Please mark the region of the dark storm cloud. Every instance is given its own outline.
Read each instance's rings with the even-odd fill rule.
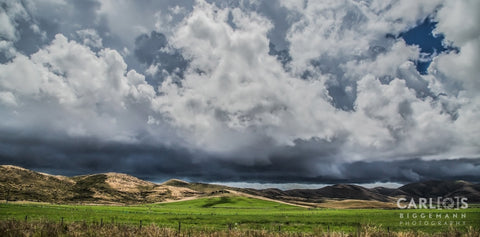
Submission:
[[[128,1],[27,1],[6,0],[9,5],[18,3],[22,11],[10,14],[15,8],[1,7],[11,15],[0,15],[0,51],[0,121],[0,164],[12,164],[57,174],[78,174],[115,171],[155,180],[177,177],[200,181],[238,181],[332,183],[407,182],[432,179],[463,179],[475,181],[479,180],[478,103],[478,53],[478,44],[477,25],[457,24],[477,3],[455,5],[455,1],[393,1],[380,4],[369,1],[230,1],[210,0],[160,1],[150,0]],[[445,41],[452,40],[460,50],[433,56],[430,69],[423,76],[414,64],[421,59],[422,49],[408,44],[399,36],[439,8],[443,4],[451,4],[439,11],[437,29],[445,33]],[[465,157],[473,159],[446,159],[446,157]],[[435,157],[440,160],[428,160],[424,157]]]
[[[198,179],[213,182],[236,182],[256,182],[279,183],[297,182],[300,183],[365,183],[386,182],[405,183],[430,180],[463,180],[475,182],[480,181],[480,158],[474,159],[461,159],[430,161],[418,159],[410,159],[398,161],[358,162],[349,163],[319,162],[308,157],[303,157],[298,153],[295,160],[285,160],[280,158],[272,157],[272,163],[267,165],[243,166],[221,163],[222,170],[211,170],[207,176],[196,177]],[[319,166],[323,166],[327,173],[314,176],[305,175],[309,173],[309,167],[313,164]],[[329,174],[329,170],[339,170],[336,174]]]
[[[185,174],[185,176],[196,174],[192,160],[193,154],[186,149],[178,148],[171,148],[164,146],[142,145],[136,145],[116,143],[106,143],[90,138],[66,139],[53,138],[49,139],[39,139],[3,133],[10,136],[2,136],[0,139],[0,164],[12,164],[34,169],[48,171],[55,174],[76,175],[90,173],[115,171],[128,173],[140,177],[163,178],[172,176]]]
[[[342,165],[342,170],[345,174],[345,180],[356,180],[363,183],[378,181],[385,182],[402,182],[400,183],[429,180],[456,180],[458,179],[478,182],[480,179],[480,158],[475,159],[463,159],[441,160],[433,160],[411,159],[396,161],[358,162],[350,163]]]
[[[420,159],[411,159],[395,161],[377,161],[367,162],[363,161],[346,163],[338,162],[333,158],[338,152],[335,144],[317,140],[303,141],[297,141],[294,147],[279,147],[270,154],[268,162],[249,164],[239,164],[232,159],[179,147],[138,144],[107,143],[92,138],[74,139],[60,139],[59,137],[39,139],[7,132],[3,132],[0,138],[0,164],[11,164],[55,174],[70,175],[76,175],[103,172],[122,172],[153,181],[174,178],[185,178],[192,181],[225,182],[229,181],[282,183],[287,182],[316,183],[359,183],[392,182],[405,183],[410,182],[436,179],[449,180],[459,179],[478,182],[480,178],[480,159],[461,159],[428,161]],[[313,174],[314,170],[322,173]]]

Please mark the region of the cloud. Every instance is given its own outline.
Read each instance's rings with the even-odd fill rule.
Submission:
[[[221,9],[204,2],[196,6],[193,12],[180,26],[171,41],[174,46],[182,49],[190,63],[189,69],[185,74],[180,87],[166,79],[159,89],[162,96],[157,98],[156,109],[170,117],[173,125],[189,136],[192,145],[205,148],[215,152],[226,152],[246,150],[259,150],[258,156],[265,156],[263,149],[253,148],[258,144],[270,143],[274,145],[292,144],[295,139],[311,139],[314,135],[327,140],[337,126],[324,117],[327,113],[336,113],[326,100],[328,96],[322,90],[321,81],[307,81],[292,77],[285,72],[280,62],[273,56],[269,54],[269,42],[266,35],[271,27],[271,22],[255,13],[246,13],[237,8],[231,11],[236,28],[234,30],[227,22],[230,9]],[[313,103],[320,111],[310,111]],[[297,91],[302,91],[301,96]],[[303,117],[306,113],[310,116]]]
[[[5,105],[8,106],[16,106],[17,104],[14,93],[8,92],[0,92],[0,102]]]
[[[137,37],[135,41],[135,50],[134,52],[137,59],[148,69],[146,70],[147,78],[154,85],[158,85],[163,81],[166,76],[172,76],[177,83],[183,76],[185,70],[188,65],[188,61],[184,59],[180,52],[176,49],[170,46],[164,34],[154,31],[149,34],[143,34]]]
[[[480,84],[476,78],[480,61],[480,28],[475,24],[476,20],[480,20],[480,16],[477,13],[480,8],[480,4],[475,1],[459,1],[457,2],[450,2],[446,3],[445,7],[439,10],[436,18],[439,22],[436,30],[441,33],[445,34],[445,44],[452,44],[460,49],[460,53],[453,52],[446,54],[439,55],[436,59],[436,63],[433,68],[446,76],[446,77],[455,81],[460,81],[468,92],[476,94],[480,88]]]
[[[102,38],[98,35],[96,31],[92,29],[82,29],[84,30],[80,30],[76,31],[76,33],[83,43],[85,45],[94,48],[102,48],[103,44],[102,43]]]
[[[0,32],[3,38],[12,40],[13,39],[15,38],[15,28],[10,20],[10,18],[4,11],[0,12],[0,26],[2,26]]]
[[[339,160],[364,159],[399,159],[411,157],[427,157],[444,154],[475,156],[474,146],[465,150],[464,134],[456,132],[457,124],[447,112],[431,89],[429,83],[432,78],[420,75],[412,61],[419,59],[418,47],[406,45],[403,40],[385,37],[394,27],[365,32],[359,29],[375,29],[375,21],[386,16],[374,16],[363,7],[348,1],[325,4],[309,3],[304,10],[304,18],[292,26],[289,35],[292,71],[286,71],[269,53],[267,33],[273,26],[269,20],[255,13],[242,11],[238,8],[220,8],[201,1],[178,28],[171,40],[174,45],[182,50],[191,63],[180,86],[165,80],[160,89],[162,96],[156,99],[156,110],[167,115],[171,124],[187,135],[192,145],[221,153],[235,152],[242,150],[261,160],[278,146],[288,145],[295,146],[295,141],[315,139],[327,141],[348,137],[334,157]],[[339,110],[331,88],[335,86],[351,96],[351,109]],[[413,16],[407,16],[403,28],[408,29]],[[313,18],[324,11],[322,21]],[[415,19],[426,17],[420,10]],[[307,79],[302,78],[306,71],[311,73]],[[228,23],[230,14],[235,27]],[[239,162],[253,162],[241,158]],[[319,155],[318,160],[326,159],[323,155]],[[262,148],[266,143],[271,149]]]
[[[11,130],[21,130],[25,127],[35,128],[46,131],[59,131],[66,136],[77,137],[92,137],[129,142],[137,141],[137,128],[133,129],[140,122],[147,122],[146,114],[137,115],[134,111],[148,109],[150,100],[156,95],[153,88],[145,82],[144,77],[132,70],[127,72],[127,67],[122,58],[115,50],[104,49],[95,54],[89,48],[69,40],[62,35],[57,35],[51,44],[29,57],[18,55],[9,63],[0,65],[0,87],[6,98],[13,94],[19,107],[13,108],[2,108],[1,113],[4,128]]]
[[[453,52],[443,53],[434,58],[433,62],[429,69],[432,75],[436,77],[438,81],[442,82],[441,89],[455,91],[455,97],[449,95],[447,105],[454,108],[458,118],[455,122],[457,126],[458,133],[462,134],[464,138],[463,145],[470,146],[476,146],[480,145],[480,141],[475,137],[475,133],[480,132],[480,124],[477,122],[480,117],[480,113],[478,113],[478,105],[480,102],[480,98],[479,94],[480,86],[478,79],[480,64],[480,28],[474,22],[480,18],[478,11],[480,8],[480,4],[475,1],[463,0],[465,1],[451,2],[446,2],[444,8],[440,9],[435,18],[439,21],[436,31],[445,35],[445,44],[454,46],[459,48],[459,52]],[[471,149],[465,146],[466,151]]]
[[[426,2],[410,1],[278,1],[278,7],[259,1],[226,2],[222,1],[179,1],[100,2],[92,0],[83,2],[62,1],[8,2],[0,13],[1,36],[0,99],[1,161],[46,169],[59,169],[62,163],[71,174],[81,170],[117,170],[154,177],[174,174],[207,179],[318,182],[398,182],[435,178],[477,178],[480,128],[478,69],[479,65],[479,28],[476,23],[478,3],[466,0],[451,2],[438,0]],[[428,18],[438,22],[435,31],[445,36],[445,44],[459,49],[435,53],[427,74],[418,73],[414,63],[422,58],[420,46],[406,44],[400,35]],[[372,172],[380,167],[385,171]]]
[[[14,1],[7,1],[2,4],[0,12],[0,63],[5,62],[13,57],[16,52],[16,50],[13,44],[19,40],[19,32],[17,29],[18,23],[17,21],[28,18],[27,12],[22,4],[18,2]]]
[[[54,174],[71,175],[79,175],[96,172],[122,172],[153,181],[162,181],[172,178],[181,178],[193,181],[212,181],[288,183],[308,183],[319,184],[342,183],[356,183],[365,184],[379,182],[407,183],[423,180],[463,180],[477,182],[479,177],[480,159],[459,159],[428,161],[420,159],[410,159],[395,161],[365,161],[324,163],[318,166],[326,171],[320,175],[305,175],[308,166],[312,166],[312,160],[302,158],[293,163],[286,163],[284,157],[271,157],[272,163],[252,166],[243,165],[226,162],[220,158],[209,156],[203,152],[165,146],[131,145],[113,142],[106,143],[99,140],[85,139],[68,140],[55,137],[36,139],[29,136],[20,136],[2,131],[0,138],[2,151],[0,157],[3,162]],[[301,157],[298,152],[291,150],[290,155]],[[209,162],[199,162],[199,159],[207,159]],[[295,149],[291,147],[285,149]]]

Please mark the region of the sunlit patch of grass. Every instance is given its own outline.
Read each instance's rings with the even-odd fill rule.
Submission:
[[[103,225],[127,226],[121,228],[131,228],[142,225],[144,227],[152,225],[164,231],[177,230],[204,233],[227,233],[226,231],[248,232],[276,234],[300,234],[321,236],[322,233],[342,233],[346,234],[369,233],[403,233],[407,236],[412,233],[477,233],[480,226],[480,208],[472,208],[457,210],[409,210],[387,209],[337,209],[305,208],[254,198],[228,195],[219,197],[203,198],[187,201],[129,206],[83,205],[58,205],[27,203],[21,204],[0,204],[0,220],[34,224],[37,226],[44,222],[61,223],[74,226],[84,223],[88,226]],[[453,226],[445,225],[425,225],[421,223],[416,225],[400,225],[400,214],[417,214],[430,212],[445,214],[466,213],[465,224]],[[437,221],[434,216],[433,221]]]

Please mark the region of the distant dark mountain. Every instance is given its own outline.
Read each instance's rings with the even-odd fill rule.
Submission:
[[[385,196],[406,196],[407,194],[401,190],[394,188],[379,187],[371,188],[372,192],[375,192]]]
[[[321,197],[343,199],[348,199],[367,200],[388,201],[389,199],[388,197],[375,191],[376,190],[369,189],[356,185],[340,184],[336,184],[336,185],[324,187],[315,191],[314,194],[317,197]],[[299,190],[290,190],[287,192],[294,194],[299,192]],[[303,193],[304,197],[308,197],[309,192],[302,191],[299,193]]]
[[[370,188],[365,188],[357,185],[339,184],[328,186],[318,189],[299,189],[283,191],[276,189],[271,189],[257,190],[251,189],[247,191],[257,195],[275,199],[290,200],[301,200],[309,202],[321,202],[327,199],[331,199],[342,200],[346,199],[367,200],[373,200],[385,202],[392,201],[398,197],[415,198],[460,197],[464,197],[468,198],[468,202],[480,203],[480,184],[474,184],[463,181],[426,181],[407,184],[399,188],[388,188],[382,187]]]
[[[464,181],[427,181],[423,182],[410,183],[397,189],[405,194],[405,196],[416,198],[423,197],[427,198],[446,197],[466,197],[471,202],[480,202],[480,185]]]
[[[293,200],[317,203],[332,199],[344,200],[345,199],[368,200],[373,200],[385,202],[389,201],[392,198],[387,195],[383,194],[373,189],[368,189],[357,185],[337,184],[336,185],[328,186],[318,189],[296,189],[283,191],[278,189],[267,189],[259,190],[251,189],[243,190],[249,193],[274,199],[278,199],[287,201],[289,200]]]
[[[430,181],[407,184],[399,188],[387,188],[383,187],[367,188],[358,185],[340,184],[328,186],[318,189],[296,189],[292,190],[266,189],[237,188],[211,184],[199,183],[191,183],[177,179],[173,179],[161,184],[157,184],[139,179],[130,175],[115,173],[108,173],[87,175],[71,177],[57,176],[36,172],[16,166],[0,165],[0,200],[17,201],[28,201],[58,203],[90,203],[121,204],[151,203],[216,195],[249,195],[302,205],[313,206],[325,202],[354,200],[372,202],[394,203],[398,197],[416,198],[423,197],[427,198],[444,197],[467,197],[469,203],[480,202],[480,184],[474,184],[463,181]]]

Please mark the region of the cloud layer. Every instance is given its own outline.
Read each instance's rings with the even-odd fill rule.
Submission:
[[[270,5],[260,1],[242,1],[235,3],[220,1],[141,1],[137,3],[98,1],[5,1],[0,13],[0,163],[12,163],[34,168],[67,173],[114,170],[152,178],[176,175],[201,180],[283,182],[403,182],[435,178],[442,179],[463,178],[478,181],[480,145],[479,75],[480,61],[480,29],[476,23],[479,17],[480,5],[474,0],[448,1],[309,1],[279,0]],[[401,34],[421,24],[427,18],[436,23],[434,34],[442,34],[446,51],[433,53],[427,73],[419,73],[415,63],[423,60],[420,46],[407,44]]]

